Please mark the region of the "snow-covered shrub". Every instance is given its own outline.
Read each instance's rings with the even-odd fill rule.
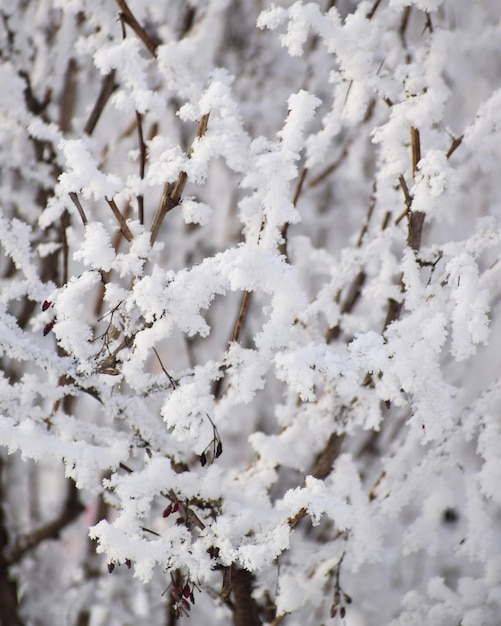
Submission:
[[[501,381],[500,254],[501,248],[501,24],[497,0],[341,0],[337,1],[151,0],[13,0],[0,10],[0,364],[0,624],[152,625],[190,619],[191,624],[279,625],[498,625],[501,613]]]

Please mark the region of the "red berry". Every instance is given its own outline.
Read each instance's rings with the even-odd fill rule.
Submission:
[[[191,594],[191,590],[189,585],[188,583],[184,586],[183,590],[183,594],[185,598],[189,598]]]
[[[172,511],[174,513],[178,512],[179,508],[179,503],[177,502],[175,502],[173,506]]]
[[[45,300],[42,305],[42,311],[46,311],[51,305],[51,302],[47,300]]]
[[[166,518],[171,514],[172,510],[172,504],[169,504],[164,510],[162,515],[165,519]]]
[[[44,326],[43,335],[45,336],[49,333],[50,333],[54,325],[54,321],[47,323],[45,327]]]

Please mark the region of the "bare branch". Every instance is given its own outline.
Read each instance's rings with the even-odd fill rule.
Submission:
[[[120,227],[120,230],[127,241],[130,242],[133,240],[133,235],[129,228],[125,219],[113,199],[105,198],[112,211]]]
[[[120,9],[120,16],[121,20],[131,27],[138,37],[143,43],[153,57],[155,57],[157,49],[161,42],[156,38],[151,37],[136,19],[125,0],[116,0],[117,3]]]
[[[464,136],[463,134],[453,140],[446,154],[446,158],[449,159],[456,150],[461,144],[463,140]]]
[[[95,104],[84,127],[84,132],[90,136],[93,132],[110,97],[117,87],[117,83],[115,81],[115,70],[114,70],[102,78],[101,85],[101,89]]]
[[[373,17],[375,13],[381,2],[381,0],[375,0],[375,1],[369,13],[367,13],[366,18],[370,21]]]
[[[84,509],[83,505],[79,500],[77,488],[72,481],[68,481],[68,490],[64,507],[60,515],[54,520],[50,522],[22,537],[18,540],[12,549],[8,551],[5,557],[5,561],[9,566],[19,562],[24,555],[42,542],[48,539],[55,539],[59,537],[61,531],[67,526],[77,519]]]
[[[84,210],[82,206],[76,193],[74,192],[70,192],[69,195],[71,199],[78,211],[84,225],[85,226],[87,225],[88,221]]]
[[[398,225],[403,218],[410,212],[412,203],[412,197],[407,186],[407,184],[403,175],[400,175],[398,180],[399,180],[400,185],[403,192],[406,206],[405,210],[395,219],[395,225]]]
[[[142,181],[144,179],[145,171],[145,165],[147,156],[146,149],[146,145],[144,141],[142,125],[142,115],[136,111],[136,118],[138,135],[139,153],[139,174]],[[138,219],[140,224],[144,224],[144,199],[143,194],[137,195],[138,211]]]
[[[411,165],[412,175],[414,178],[417,168],[418,164],[421,159],[421,154],[420,135],[419,130],[412,126],[410,127],[411,147]]]
[[[151,233],[151,244],[156,241],[160,228],[167,213],[179,204],[185,186],[187,181],[187,172],[181,171],[173,188],[171,190],[171,184],[165,183],[160,203],[154,217],[150,231]],[[204,114],[200,120],[196,135],[196,139],[200,139],[206,132],[208,124],[209,114]],[[194,146],[193,144],[188,154],[189,158],[193,154]]]

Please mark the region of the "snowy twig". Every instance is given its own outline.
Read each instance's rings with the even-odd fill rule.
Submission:
[[[160,228],[167,213],[180,203],[182,194],[187,181],[187,172],[181,171],[175,184],[172,189],[170,183],[165,183],[160,203],[154,217],[151,227],[151,242],[154,243],[156,241]],[[209,114],[205,114],[201,117],[197,131],[196,138],[199,139],[204,135],[207,129]],[[191,156],[193,149],[192,145],[188,156]]]
[[[116,0],[120,10],[120,19],[128,25],[129,25],[146,47],[151,54],[155,58],[157,49],[160,44],[159,40],[150,36],[137,20],[130,9],[125,0]]]

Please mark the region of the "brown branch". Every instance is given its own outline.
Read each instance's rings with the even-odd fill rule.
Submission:
[[[161,43],[158,39],[150,36],[137,20],[128,6],[125,0],[116,0],[120,10],[120,17],[121,21],[126,23],[136,34],[154,58],[158,47]]]
[[[428,30],[430,34],[432,34],[434,29],[433,30],[433,25],[431,19],[430,13],[427,10],[425,13],[425,26],[424,30]]]
[[[75,58],[70,58],[67,65],[64,78],[64,84],[61,96],[59,110],[59,126],[63,133],[69,132],[71,125],[71,121],[75,106],[77,91],[77,83],[76,79],[78,70],[77,64]]]
[[[70,198],[77,209],[78,212],[81,218],[84,225],[85,226],[87,225],[88,221],[84,210],[76,193],[74,192],[70,192],[69,194]]]
[[[139,174],[142,181],[144,179],[145,171],[145,165],[147,156],[146,149],[146,145],[144,141],[142,125],[142,115],[136,111],[136,116],[139,150]],[[144,224],[144,199],[143,194],[137,195],[138,211],[138,219],[140,224]]]
[[[356,245],[357,248],[360,248],[364,237],[367,231],[373,212],[376,202],[376,185],[374,182],[373,188],[373,192],[370,197],[365,220],[360,232]]]
[[[446,154],[446,158],[449,159],[456,150],[461,144],[463,140],[464,136],[463,134],[453,140]]]
[[[343,315],[351,312],[356,303],[359,299],[361,295],[361,291],[366,279],[366,275],[364,271],[360,271],[352,282],[340,309],[340,314]],[[326,343],[330,343],[338,338],[341,332],[341,328],[339,322],[334,328],[328,328],[325,337]]]
[[[332,470],[333,464],[336,459],[339,455],[346,434],[343,434],[332,433],[324,449],[317,458],[315,464],[310,473],[315,478],[322,480],[326,478]]]
[[[133,240],[133,235],[129,228],[125,219],[118,207],[113,199],[106,198],[106,201],[110,207],[120,227],[120,230],[127,241],[130,242]]]
[[[67,229],[70,224],[70,217],[68,211],[64,211],[61,216],[60,221],[60,233],[62,256],[63,256],[62,263],[63,264],[62,271],[62,285],[66,285],[68,281],[69,271],[68,267],[69,265],[69,246],[67,236]]]
[[[375,0],[375,1],[369,13],[367,13],[366,18],[370,21],[373,17],[375,13],[381,2],[381,0]]]
[[[419,130],[412,126],[410,127],[411,147],[411,161],[412,177],[414,178],[417,168],[418,164],[421,159],[421,152],[420,135]]]
[[[94,106],[84,127],[84,132],[90,136],[93,132],[99,120],[110,97],[117,87],[118,86],[115,80],[115,70],[114,70],[103,77],[101,83],[101,89]]]
[[[251,297],[251,292],[245,291],[242,297],[241,303],[239,311],[235,325],[231,337],[230,342],[238,342],[240,334],[247,311]]]
[[[167,213],[179,204],[187,181],[187,172],[181,171],[175,184],[172,190],[170,182],[165,184],[159,205],[154,216],[150,231],[151,242],[152,244],[156,241],[160,228]],[[200,139],[206,132],[208,124],[209,114],[205,114],[201,117],[196,134],[196,139]],[[193,154],[194,146],[193,144],[188,154],[188,158]]]
[[[424,224],[425,214],[420,211],[410,211],[409,216],[408,233],[407,242],[408,246],[416,252],[420,249],[422,234]]]
[[[79,499],[78,492],[73,482],[68,480],[68,488],[65,503],[62,511],[59,517],[24,536],[19,539],[13,547],[5,555],[5,562],[8,566],[18,563],[23,556],[42,542],[48,539],[55,539],[59,538],[61,531],[78,518],[85,508]]]
[[[387,313],[383,328],[383,333],[388,327],[392,322],[398,320],[404,302],[398,302],[392,298],[388,298],[388,306]]]
[[[327,478],[332,471],[334,462],[341,452],[342,445],[345,437],[345,433],[342,434],[332,433],[323,451],[319,454],[311,471],[310,475],[320,480]],[[303,507],[294,515],[288,519],[288,525],[292,527],[296,526],[302,519],[308,515],[308,510]]]
[[[317,185],[328,176],[338,168],[343,162],[347,156],[349,148],[353,142],[353,139],[349,139],[344,145],[339,156],[335,161],[309,182],[309,187],[313,187]]]
[[[152,348],[159,362],[161,368],[164,373],[168,379],[170,383],[173,388],[174,389],[178,387],[178,383],[176,381],[168,372],[164,366],[156,349],[154,347]]]
[[[403,192],[406,206],[405,210],[396,218],[394,224],[398,225],[403,218],[410,212],[412,203],[412,197],[409,191],[407,184],[403,175],[400,175],[398,180],[399,180],[400,185]]]
[[[302,190],[304,181],[307,174],[308,170],[305,166],[303,166],[300,173],[298,178],[293,196],[292,201],[293,206],[296,207],[300,195]],[[287,242],[287,234],[289,223],[285,222],[281,230],[282,241],[278,248],[279,253],[283,255],[288,263]]]
[[[399,35],[401,39],[403,48],[407,48],[407,43],[405,38],[410,16],[412,6],[406,6],[403,11],[402,18],[399,30]]]
[[[252,573],[233,565],[231,569],[231,583],[234,602],[233,617],[234,626],[261,626],[261,620],[259,616],[258,606],[252,595],[252,589],[254,581],[254,577]]]
[[[5,468],[3,459],[0,458],[0,563],[0,624],[8,626],[23,626],[18,611],[18,592],[16,580],[10,576],[9,565],[5,552],[9,543],[9,535],[6,517],[4,510],[7,503],[7,499],[4,486],[5,482],[3,474]]]

